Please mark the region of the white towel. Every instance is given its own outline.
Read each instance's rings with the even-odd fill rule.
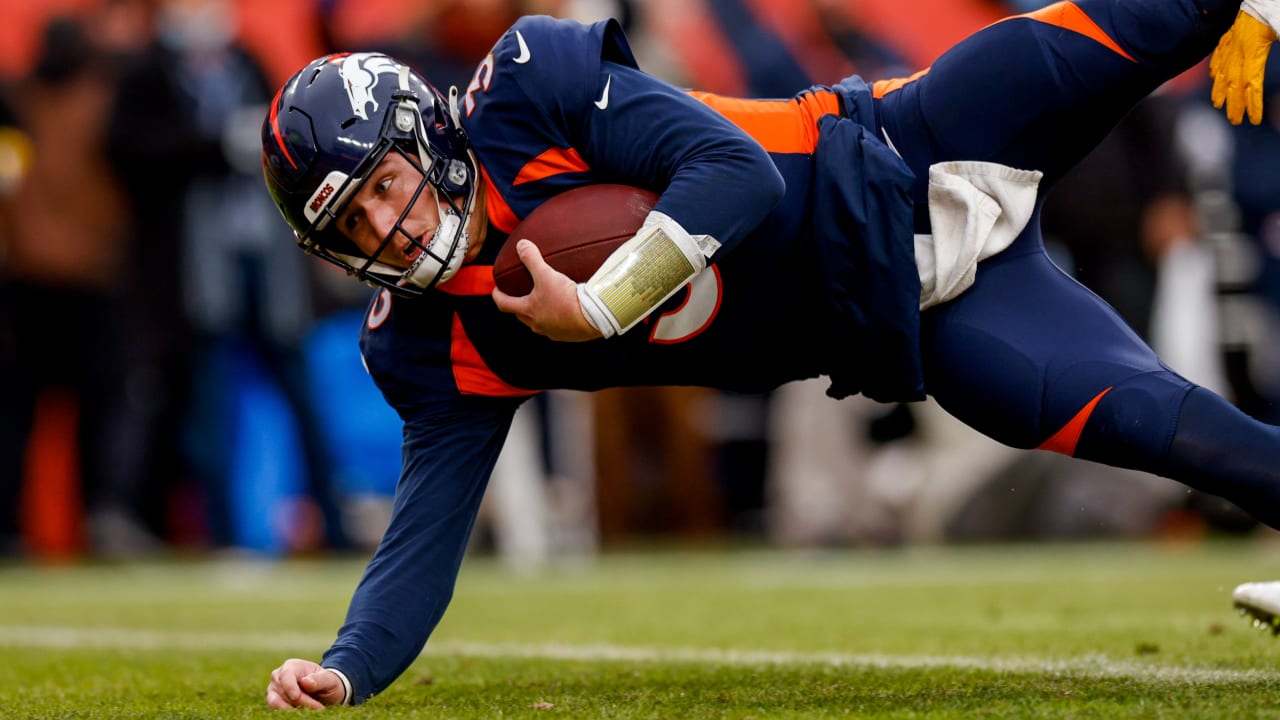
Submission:
[[[1276,33],[1280,35],[1280,0],[1243,0],[1241,9],[1267,25]]]
[[[915,257],[921,281],[920,310],[956,298],[972,285],[975,279],[977,263],[1006,249],[1026,226],[1035,207],[1038,185],[1044,174],[1038,171],[1020,170],[988,162],[965,161],[941,163],[930,166],[928,198],[932,235],[915,235]]]

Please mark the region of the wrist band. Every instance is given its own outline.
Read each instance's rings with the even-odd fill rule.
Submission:
[[[342,700],[339,704],[344,706],[351,705],[352,697],[352,689],[350,681],[344,673],[336,668],[327,667],[322,669],[329,671],[336,675],[342,683],[344,690],[344,696]]]
[[[638,232],[611,254],[593,276],[578,287],[579,301],[585,318],[606,337],[625,332],[649,315],[654,309],[705,268],[707,255],[714,252],[719,244],[707,236],[692,236],[674,219],[657,211],[651,211]]]

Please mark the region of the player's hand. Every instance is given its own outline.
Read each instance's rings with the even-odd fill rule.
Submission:
[[[311,661],[293,658],[286,661],[272,673],[266,692],[266,702],[269,707],[278,709],[305,708],[322,711],[326,706],[341,704],[345,699],[345,686],[336,674]]]
[[[582,311],[575,282],[546,263],[536,245],[527,239],[520,239],[516,246],[517,255],[528,270],[533,280],[533,290],[525,296],[511,296],[495,288],[492,294],[493,300],[501,311],[513,314],[536,333],[557,341],[578,342],[601,338],[602,334],[587,321]]]
[[[1277,40],[1277,35],[1267,24],[1241,9],[1232,26],[1221,39],[1210,60],[1210,75],[1213,81],[1211,98],[1215,108],[1225,108],[1229,122],[1240,125],[1246,112],[1252,125],[1261,124],[1263,109],[1263,87],[1265,67],[1272,44]]]

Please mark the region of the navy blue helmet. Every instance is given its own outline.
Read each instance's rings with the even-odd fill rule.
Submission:
[[[333,54],[313,61],[287,81],[271,104],[262,132],[264,176],[269,191],[304,251],[331,262],[368,283],[405,295],[417,295],[454,275],[466,252],[466,228],[478,187],[477,168],[452,102],[403,63],[380,53]],[[336,219],[388,152],[398,152],[422,172],[422,179],[408,206],[371,258],[338,231]],[[449,207],[441,210],[441,225],[431,238],[413,236],[401,227],[412,207],[424,191]],[[374,260],[398,233],[423,250],[408,269],[397,268]]]

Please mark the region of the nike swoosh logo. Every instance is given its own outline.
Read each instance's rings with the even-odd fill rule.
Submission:
[[[608,77],[600,99],[594,103],[597,108],[604,111],[607,107],[609,102],[609,98],[612,75]]]
[[[518,56],[514,58],[514,62],[518,64],[526,64],[531,58],[531,53],[521,33],[517,30],[515,33],[516,38],[519,48],[519,52]]]

